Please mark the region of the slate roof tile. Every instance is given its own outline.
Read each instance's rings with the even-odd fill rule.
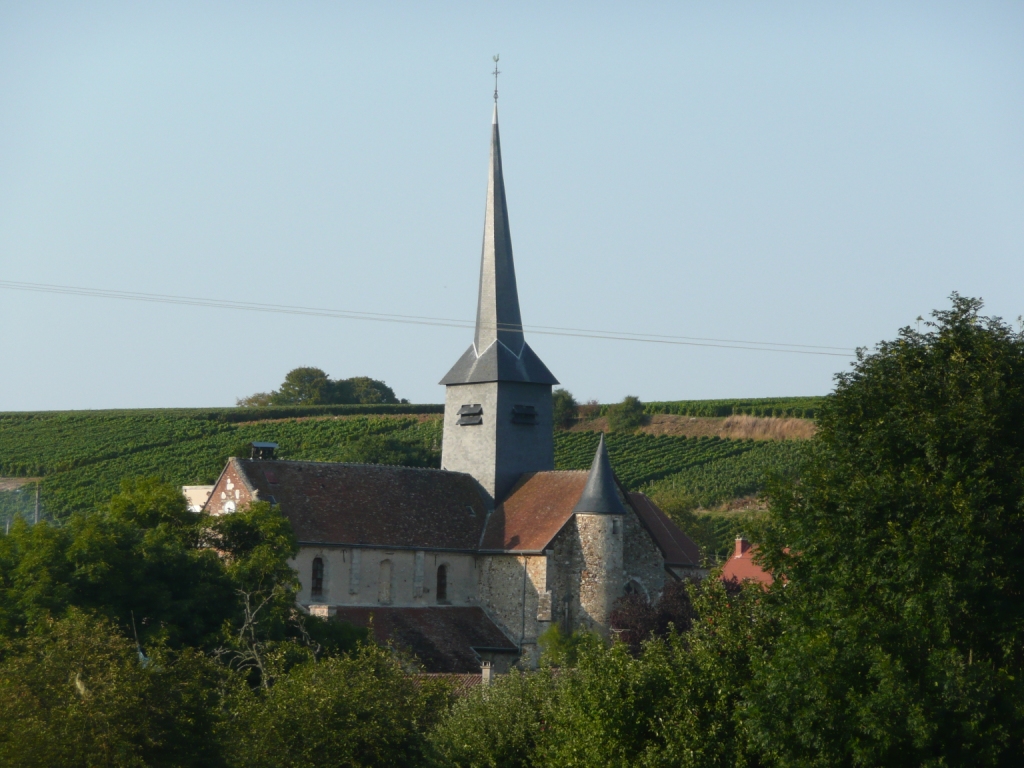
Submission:
[[[480,607],[360,607],[338,606],[336,615],[338,619],[361,626],[370,626],[372,617],[373,635],[378,642],[390,641],[413,652],[423,664],[428,673],[480,673],[480,659],[472,648],[483,648],[515,653],[518,649],[488,617]]]
[[[340,544],[414,548],[476,550],[486,516],[487,503],[475,480],[467,474],[447,471],[393,466],[337,463],[233,459],[240,473],[263,499],[272,495],[292,524],[299,543]]]

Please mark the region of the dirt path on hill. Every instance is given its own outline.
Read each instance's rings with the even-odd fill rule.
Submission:
[[[21,477],[0,477],[0,491],[13,491],[24,485],[34,483],[42,478],[31,477],[29,478]]]
[[[716,436],[724,438],[766,440],[805,440],[814,436],[816,429],[814,422],[808,419],[759,417],[743,415],[736,415],[723,418],[694,417],[664,414],[657,414],[650,417],[649,423],[640,428],[641,432],[654,435],[670,435],[691,437]],[[600,417],[576,424],[571,431],[604,431],[608,429],[607,418]]]

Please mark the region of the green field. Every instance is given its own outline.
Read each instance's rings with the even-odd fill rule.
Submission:
[[[213,483],[229,456],[248,456],[248,442],[259,440],[278,442],[281,459],[439,466],[441,438],[440,406],[401,406],[333,406],[261,409],[174,409],[0,414],[0,476],[42,477],[41,506],[47,516],[57,518],[104,503],[117,489],[123,478],[153,475],[176,485]],[[606,438],[613,467],[626,489],[646,491],[697,536],[691,511],[712,508],[730,500],[759,493],[769,476],[796,472],[807,443],[613,433]],[[555,432],[556,469],[588,469],[599,439],[597,432]],[[19,491],[0,491],[0,516],[29,515],[34,508],[34,484]],[[721,551],[737,524],[716,521],[712,533],[700,533],[708,550]],[[711,401],[717,409],[725,401]]]

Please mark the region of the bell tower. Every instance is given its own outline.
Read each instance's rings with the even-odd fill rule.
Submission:
[[[489,172],[475,334],[473,343],[440,382],[446,389],[441,468],[468,473],[477,479],[497,504],[523,473],[554,469],[553,426],[551,388],[558,382],[525,341],[519,305],[501,161],[496,92],[492,126]]]

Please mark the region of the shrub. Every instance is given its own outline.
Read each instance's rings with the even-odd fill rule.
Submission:
[[[386,649],[364,644],[353,655],[305,663],[280,676],[269,690],[247,692],[238,706],[238,716],[231,735],[231,764],[253,768],[290,768],[300,766],[416,766],[424,764],[425,733],[447,710],[447,689],[436,682],[417,680],[404,672],[397,658]]]
[[[609,430],[614,432],[625,431],[633,431],[644,424],[646,418],[643,404],[636,396],[626,396],[622,402],[608,409],[607,416]]]
[[[552,396],[553,406],[553,420],[555,428],[567,429],[573,426],[578,416],[578,403],[569,391],[563,388],[559,388],[554,391]]]

